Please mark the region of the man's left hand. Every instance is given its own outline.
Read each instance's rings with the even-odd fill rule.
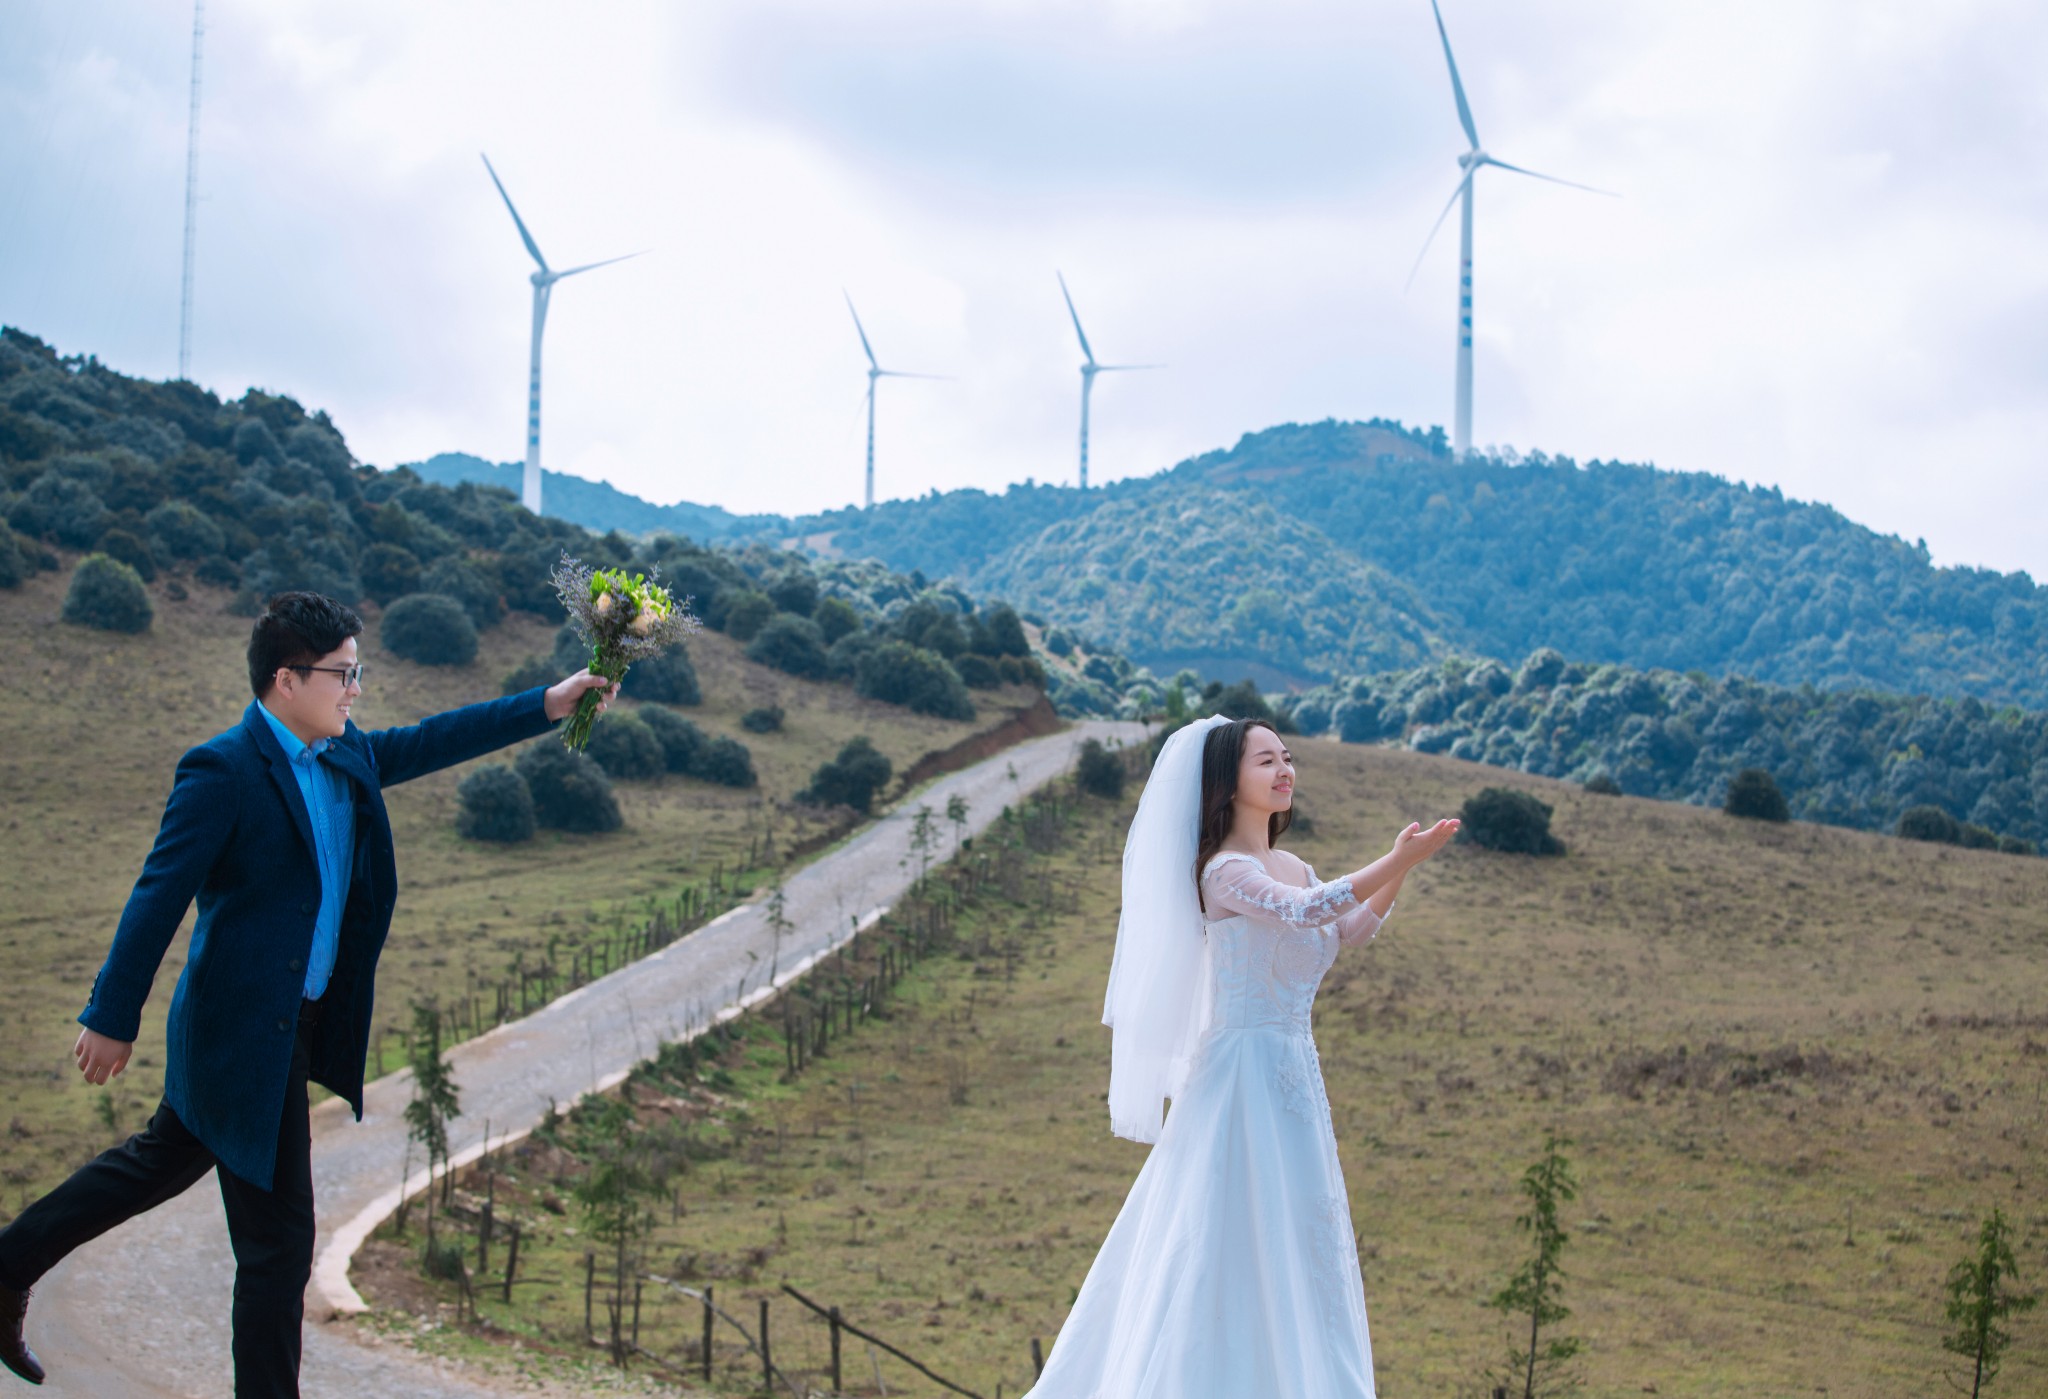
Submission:
[[[597,707],[601,715],[617,695],[620,683],[595,674],[586,668],[549,688],[545,693],[544,711],[550,722],[559,722],[573,713],[585,692],[596,689],[607,691]]]

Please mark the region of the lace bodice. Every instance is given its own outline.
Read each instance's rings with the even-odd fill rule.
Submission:
[[[1384,920],[1367,905],[1358,902],[1348,880],[1318,882],[1311,867],[1309,887],[1288,885],[1272,877],[1256,856],[1225,850],[1208,862],[1202,877],[1210,975],[1206,1024],[1211,1028],[1271,1028],[1307,1034],[1315,992],[1341,945],[1370,940]]]

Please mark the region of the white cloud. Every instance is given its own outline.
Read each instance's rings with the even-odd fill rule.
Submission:
[[[654,497],[796,511],[858,499],[864,364],[840,295],[851,290],[886,366],[954,375],[952,383],[883,383],[877,481],[883,495],[1072,475],[1079,360],[1051,272],[1065,270],[1101,358],[1171,366],[1098,382],[1092,465],[1098,479],[1150,471],[1280,420],[1382,414],[1430,424],[1449,417],[1455,229],[1444,230],[1407,295],[1401,284],[1454,179],[1460,140],[1427,4],[1146,0],[1117,3],[764,0],[748,5],[359,4],[218,0],[210,7],[195,372],[226,394],[256,382],[331,409],[363,457],[386,464],[453,448],[511,460],[522,441],[529,264],[476,156],[488,149],[548,257],[560,266],[647,247],[650,255],[559,286],[547,331],[544,437],[550,464]],[[2045,433],[2048,190],[2034,154],[2047,102],[2031,73],[2048,21],[2019,3],[1626,6],[1453,0],[1446,15],[1483,137],[1503,159],[1620,191],[1612,201],[1488,170],[1478,191],[1476,439],[1772,481],[1881,529],[1927,538],[1938,559],[2048,572],[2032,449]],[[16,4],[0,69],[0,113],[21,137],[0,145],[0,318],[142,374],[174,367],[188,15],[43,2]]]

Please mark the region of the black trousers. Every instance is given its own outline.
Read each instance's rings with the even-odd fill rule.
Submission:
[[[184,1192],[210,1170],[217,1170],[236,1266],[232,1320],[236,1399],[297,1399],[305,1289],[310,1276],[315,1240],[307,1087],[311,1034],[318,1017],[318,1003],[307,1003],[301,1010],[279,1132],[273,1189],[263,1190],[218,1167],[214,1156],[180,1121],[168,1103],[162,1103],[145,1129],[87,1163],[0,1232],[0,1284],[24,1291],[78,1246]]]

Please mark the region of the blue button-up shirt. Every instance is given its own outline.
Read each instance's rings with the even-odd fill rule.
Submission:
[[[342,916],[349,893],[354,846],[354,797],[350,778],[318,760],[330,741],[324,738],[308,746],[259,701],[258,707],[287,756],[311,820],[322,892],[304,981],[304,998],[315,999],[325,992],[336,960]]]

